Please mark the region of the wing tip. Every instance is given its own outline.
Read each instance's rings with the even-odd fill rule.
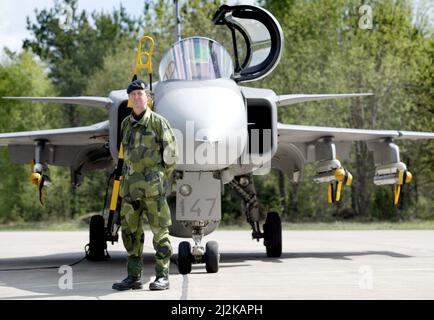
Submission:
[[[3,99],[15,100],[20,101],[28,101],[43,102],[63,104],[81,105],[93,107],[103,107],[108,108],[112,103],[113,105],[113,100],[108,97],[88,96],[66,97],[17,97],[7,96],[5,97],[0,97]]]

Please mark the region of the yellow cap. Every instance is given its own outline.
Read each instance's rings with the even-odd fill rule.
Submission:
[[[411,182],[412,180],[412,174],[408,171],[406,172],[406,176],[405,183],[407,184]]]
[[[32,172],[31,179],[32,183],[36,185],[38,185],[39,182],[41,178],[41,175],[39,173],[35,172],[33,174]]]
[[[335,172],[335,176],[336,180],[341,181],[343,181],[345,177],[345,170],[342,168],[337,168]]]

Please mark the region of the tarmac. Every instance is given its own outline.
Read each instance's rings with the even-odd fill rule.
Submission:
[[[154,254],[151,231],[146,231],[144,252],[143,289],[119,292],[111,289],[112,284],[126,277],[126,254],[121,240],[113,245],[109,242],[108,247],[111,258],[100,262],[92,262],[84,259],[84,246],[88,241],[88,233],[82,231],[62,232],[54,231],[50,232],[40,231],[0,232],[0,299],[118,299],[147,300],[160,299],[183,300],[224,300],[240,299],[245,300],[340,299],[434,299],[434,231],[429,230],[413,231],[283,231],[283,252],[281,258],[267,258],[262,241],[252,240],[249,230],[241,231],[217,231],[203,239],[203,244],[211,240],[218,241],[221,255],[219,272],[211,274],[206,272],[204,264],[193,265],[191,274],[183,275],[179,274],[176,263],[178,243],[186,239],[171,238],[175,253],[170,269],[170,291],[148,291],[149,282],[154,280]]]

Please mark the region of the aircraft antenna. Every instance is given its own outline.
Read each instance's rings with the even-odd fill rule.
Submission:
[[[176,37],[175,41],[180,41],[181,39],[181,19],[179,13],[179,5],[178,0],[174,0],[175,10],[175,16],[176,20],[175,29],[175,37]]]

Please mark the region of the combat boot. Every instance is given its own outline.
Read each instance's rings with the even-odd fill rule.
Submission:
[[[118,290],[121,291],[132,289],[142,289],[142,284],[140,278],[141,277],[128,276],[128,277],[124,279],[119,283],[114,283],[112,287],[112,289]]]
[[[167,277],[157,277],[155,281],[151,283],[150,282],[149,289],[152,290],[164,290],[169,289],[169,281]]]

